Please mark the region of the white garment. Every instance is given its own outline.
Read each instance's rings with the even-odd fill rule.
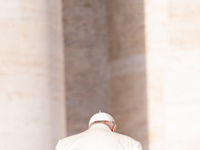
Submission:
[[[59,140],[56,147],[56,150],[142,150],[141,144],[137,141],[128,136],[112,132],[108,126],[104,124],[96,124],[92,126],[91,125],[90,129],[78,134]]]

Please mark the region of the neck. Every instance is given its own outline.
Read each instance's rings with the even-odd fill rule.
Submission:
[[[89,128],[89,129],[100,128],[104,128],[109,130],[112,131],[109,125],[108,125],[104,123],[94,123],[96,124],[92,124]]]

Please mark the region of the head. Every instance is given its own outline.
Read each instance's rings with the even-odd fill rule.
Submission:
[[[111,130],[111,131],[115,132],[116,128],[116,124],[114,118],[110,115],[106,113],[102,112],[100,112],[95,114],[90,118],[89,125],[89,129],[92,125],[97,124],[104,124],[108,126]]]

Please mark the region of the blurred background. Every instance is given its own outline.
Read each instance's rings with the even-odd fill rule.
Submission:
[[[200,0],[61,0],[0,0],[0,133],[0,150],[54,150],[56,144],[59,139],[81,132],[87,129],[88,122],[91,116],[100,110],[109,113],[115,118],[117,125],[117,132],[128,135],[141,142],[144,150],[187,150],[200,149],[200,21]]]

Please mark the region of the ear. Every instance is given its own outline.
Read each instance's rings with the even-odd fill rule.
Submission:
[[[114,132],[116,131],[116,123],[112,128],[111,130]]]

